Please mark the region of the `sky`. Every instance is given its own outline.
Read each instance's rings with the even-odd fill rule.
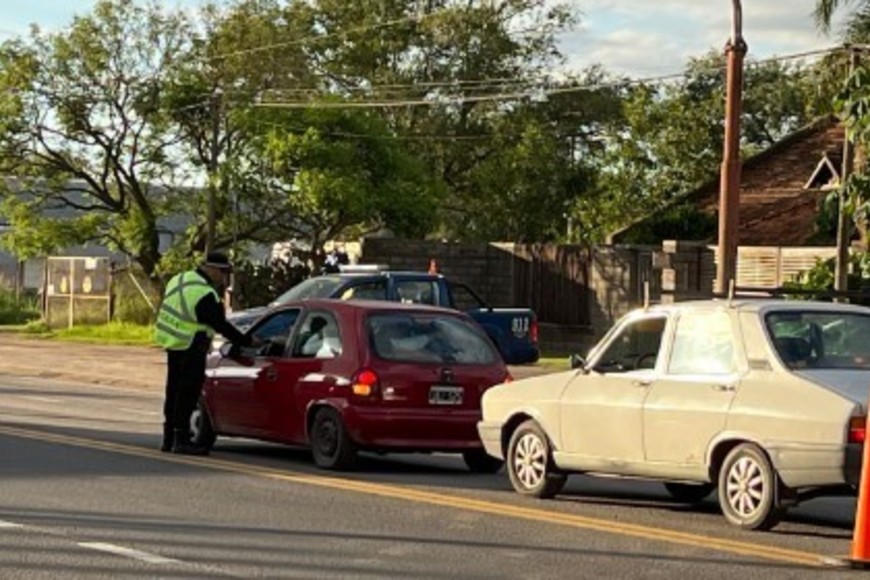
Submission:
[[[608,72],[640,78],[680,72],[689,58],[703,55],[711,49],[722,50],[730,35],[732,1],[726,0],[566,0],[579,13],[579,23],[573,30],[560,37],[560,47],[568,61],[568,68],[580,69],[600,63]],[[827,48],[837,44],[836,37],[825,37],[816,31],[812,17],[815,0],[743,0],[743,35],[749,46],[749,59],[761,59]],[[93,4],[92,0],[3,0],[3,9],[0,13],[0,40],[26,32],[32,22],[44,29],[56,29],[68,24],[74,14],[88,12]],[[163,0],[166,6],[196,7],[199,0]]]

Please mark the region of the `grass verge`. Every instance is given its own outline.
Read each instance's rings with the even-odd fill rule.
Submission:
[[[114,322],[108,324],[88,326],[88,325],[77,326],[70,329],[51,329],[38,320],[25,325],[12,325],[0,326],[0,333],[6,333],[15,334],[22,337],[46,339],[82,343],[110,345],[125,345],[148,346],[153,345],[153,327],[149,325],[141,325],[128,323]]]
[[[55,330],[52,334],[52,338],[65,341],[83,343],[148,346],[153,345],[153,327],[149,325],[142,325],[127,323],[113,322],[108,324],[92,326],[78,326],[68,329]]]

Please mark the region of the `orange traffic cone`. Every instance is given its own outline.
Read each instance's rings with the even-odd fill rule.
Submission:
[[[863,445],[862,462],[860,480],[858,488],[858,495],[852,544],[849,558],[826,558],[824,562],[830,565],[855,569],[870,569],[870,472],[870,447],[866,440],[866,429],[865,432],[865,440]]]
[[[428,271],[429,274],[437,274],[438,272],[436,261],[433,257],[430,261]]]

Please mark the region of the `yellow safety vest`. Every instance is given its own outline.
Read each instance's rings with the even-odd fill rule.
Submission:
[[[203,331],[210,337],[214,335],[214,331],[208,326],[197,322],[195,308],[201,298],[212,293],[219,300],[218,294],[205,278],[195,271],[188,271],[174,276],[167,286],[163,301],[157,317],[154,339],[159,345],[168,350],[185,350],[190,347],[196,334]]]

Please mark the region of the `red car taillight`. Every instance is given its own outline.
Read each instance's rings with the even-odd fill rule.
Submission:
[[[852,416],[849,424],[848,441],[850,443],[864,443],[866,439],[866,417],[862,416]]]
[[[530,337],[530,341],[535,345],[538,341],[538,335],[539,331],[537,319],[533,319],[531,323],[529,335]]]
[[[371,398],[377,395],[379,383],[379,377],[372,369],[362,369],[356,373],[352,379],[352,391],[354,395],[365,398]]]

